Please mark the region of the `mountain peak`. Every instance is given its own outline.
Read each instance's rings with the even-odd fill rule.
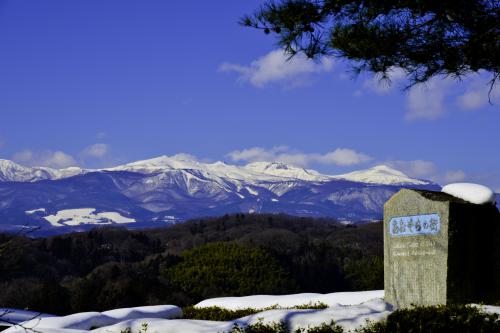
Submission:
[[[13,161],[5,159],[0,159],[0,166],[1,168],[8,167],[17,167],[21,168],[24,167],[18,164]]]
[[[367,183],[392,185],[403,184],[425,185],[433,183],[432,182],[416,179],[409,176],[404,173],[389,166],[381,164],[383,165],[377,165],[371,168],[364,170],[356,171],[348,173],[341,175],[333,176],[336,178],[343,179],[351,181]]]
[[[250,170],[254,172],[261,173],[274,176],[292,178],[309,181],[324,181],[329,179],[329,176],[323,175],[316,171],[302,168],[294,166],[281,162],[277,161],[271,162],[255,162],[247,164],[244,168]]]
[[[140,172],[144,173],[175,169],[199,169],[200,167],[198,162],[191,160],[186,157],[187,155],[182,154],[182,156],[178,155],[170,156],[164,155],[153,158],[129,163],[115,167],[106,169],[110,171],[116,171],[123,170]]]
[[[276,161],[266,162],[268,161],[259,161],[255,162],[251,162],[245,166],[254,169],[264,170],[269,169],[281,169],[286,170],[293,169],[297,169],[297,167],[292,166],[282,162]]]
[[[369,168],[369,170],[373,170],[375,172],[385,173],[395,175],[401,176],[408,177],[407,175],[400,171],[393,168],[389,166],[384,164],[379,164],[381,165],[377,165],[371,168]]]

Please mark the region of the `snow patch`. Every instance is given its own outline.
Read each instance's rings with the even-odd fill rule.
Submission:
[[[485,186],[479,184],[469,183],[454,183],[445,186],[442,188],[442,192],[449,194],[453,196],[475,204],[495,204],[496,200],[495,194],[492,190]]]
[[[245,187],[248,192],[252,195],[257,196],[259,195],[259,192],[256,191],[249,187]]]
[[[488,313],[492,313],[499,314],[500,316],[500,306],[482,305],[480,305],[480,308],[484,311]]]
[[[124,223],[132,223],[137,221],[132,218],[127,218],[116,212],[104,212],[96,213],[96,208],[82,208],[78,209],[70,209],[58,211],[56,215],[49,215],[44,217],[53,227],[74,226],[85,224],[101,224]]]
[[[30,215],[34,214],[38,212],[46,213],[46,212],[45,208],[40,208],[36,209],[27,211],[24,212],[28,215]]]

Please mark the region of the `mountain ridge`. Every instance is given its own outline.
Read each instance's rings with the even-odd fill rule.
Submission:
[[[205,163],[184,158],[171,157],[164,155],[155,158],[137,161],[113,167],[97,169],[87,169],[76,167],[57,169],[46,167],[27,167],[6,159],[0,159],[0,181],[35,181],[47,179],[61,179],[92,172],[113,171],[126,171],[137,172],[146,174],[171,170],[198,170],[214,174],[219,177],[240,179],[277,180],[272,177],[283,178],[290,178],[311,181],[327,181],[335,179],[341,179],[366,183],[391,185],[398,184],[410,184],[421,185],[432,184],[433,182],[420,179],[412,178],[400,171],[383,164],[364,170],[360,170],[338,175],[328,175],[322,174],[315,170],[303,168],[275,161],[267,162],[263,161],[253,162],[243,166],[232,165],[219,161],[212,163]]]
[[[414,179],[385,165],[341,175],[324,175],[314,170],[306,169],[278,162],[256,162],[241,166],[227,164],[223,162],[205,163],[197,161],[162,156],[151,160],[138,161],[111,168],[97,169],[86,169],[76,168],[56,169],[21,166],[11,161],[0,160],[0,230],[14,230],[25,227],[42,228],[45,234],[84,230],[101,225],[117,224],[130,228],[160,226],[185,221],[189,219],[235,213],[283,213],[288,215],[332,218],[348,223],[378,220],[382,218],[383,206],[387,199],[402,188],[415,188],[441,190],[440,186],[432,182]]]

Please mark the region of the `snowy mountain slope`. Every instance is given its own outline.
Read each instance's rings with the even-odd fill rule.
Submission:
[[[380,219],[385,201],[402,187],[413,187],[440,190],[439,186],[430,182],[412,179],[400,172],[386,167],[376,167],[365,171],[338,176],[323,175],[315,171],[291,166],[281,163],[270,163],[260,162],[242,166],[229,165],[221,162],[205,163],[164,156],[158,158],[136,162],[112,168],[99,170],[69,169],[27,168],[3,159],[0,171],[0,229],[9,230],[28,225],[63,231],[85,228],[103,224],[121,224],[129,228],[159,225],[178,222],[193,218],[243,212],[248,213],[282,213],[301,216],[330,217],[353,222]]]
[[[411,178],[402,172],[389,167],[385,165],[379,165],[372,168],[366,170],[356,171],[349,173],[341,175],[333,176],[334,178],[339,179],[343,179],[356,182],[391,185],[404,184],[426,185],[430,183],[429,181],[422,180]]]
[[[384,165],[380,165],[366,170],[356,171],[341,175],[325,175],[313,170],[301,168],[279,162],[256,162],[243,166],[229,165],[222,162],[204,163],[180,157],[161,156],[153,159],[139,161],[106,169],[84,169],[77,167],[73,167],[62,169],[55,169],[44,167],[25,167],[11,161],[0,159],[0,181],[32,182],[47,179],[61,179],[91,172],[108,171],[126,171],[147,174],[163,173],[175,170],[195,170],[200,174],[211,179],[220,178],[243,181],[249,183],[282,181],[292,179],[314,182],[322,182],[339,179],[357,182],[388,185],[401,184],[428,185],[432,182],[412,178],[401,172]]]
[[[54,169],[43,167],[26,167],[9,160],[0,159],[0,181],[11,181],[30,182],[48,179],[60,179],[70,177],[88,172],[89,171],[78,167],[71,167],[63,169]]]
[[[327,181],[332,178],[329,176],[323,175],[318,172],[314,170],[310,170],[296,167],[279,162],[255,162],[247,165],[244,168],[251,171],[262,174],[275,176],[280,177],[300,179],[306,181]]]

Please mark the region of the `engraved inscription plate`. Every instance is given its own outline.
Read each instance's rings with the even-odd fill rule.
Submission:
[[[427,235],[431,235],[438,234],[441,226],[439,214],[426,214],[424,215],[404,216],[391,218],[389,222],[389,232],[391,237],[408,236]]]

